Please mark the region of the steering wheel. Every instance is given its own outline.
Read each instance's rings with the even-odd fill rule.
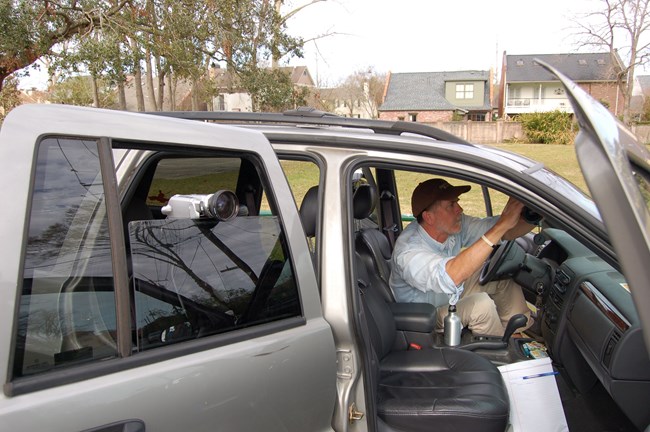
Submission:
[[[479,278],[479,284],[484,285],[494,280],[499,280],[508,278],[517,274],[521,268],[525,259],[525,252],[515,241],[509,240],[501,243],[495,248],[483,264]]]

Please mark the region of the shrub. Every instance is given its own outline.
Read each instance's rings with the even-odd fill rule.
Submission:
[[[567,113],[556,110],[557,111],[538,113],[530,113],[522,114],[519,119],[522,124],[523,130],[527,138],[529,143],[554,144],[568,144],[572,143],[575,137],[576,129],[572,119],[572,114]]]

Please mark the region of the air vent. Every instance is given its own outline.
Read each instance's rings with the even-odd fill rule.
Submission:
[[[621,336],[618,332],[614,331],[610,337],[608,341],[605,349],[603,353],[603,363],[606,367],[610,367],[611,358],[617,343],[621,340]]]
[[[563,297],[567,290],[567,286],[571,283],[571,277],[563,270],[559,269],[555,275],[554,282],[550,294],[551,299],[559,310],[563,305],[564,301]]]
[[[562,270],[558,270],[555,276],[555,279],[556,283],[562,286],[564,290],[562,292],[566,292],[566,286],[570,284],[571,280],[571,278],[566,272]]]

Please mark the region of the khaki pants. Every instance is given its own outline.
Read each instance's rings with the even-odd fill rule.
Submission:
[[[464,290],[457,304],[457,312],[464,327],[468,328],[475,334],[498,336],[503,336],[506,325],[511,316],[520,313],[525,315],[528,319],[527,325],[518,331],[523,331],[533,324],[531,312],[526,303],[521,287],[511,279],[494,281],[482,286],[478,282],[480,270],[469,277],[464,285]],[[436,330],[442,332],[444,327],[444,319],[448,313],[448,305],[437,307],[437,317]]]

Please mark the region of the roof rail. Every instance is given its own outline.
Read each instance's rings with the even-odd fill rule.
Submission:
[[[344,117],[307,107],[300,108],[282,113],[263,113],[219,111],[175,111],[147,112],[147,114],[210,122],[257,123],[295,124],[308,125],[335,126],[362,129],[369,129],[378,134],[391,135],[400,135],[407,133],[423,136],[437,140],[462,144],[470,144],[469,142],[450,133],[434,127],[412,122],[362,119]]]

